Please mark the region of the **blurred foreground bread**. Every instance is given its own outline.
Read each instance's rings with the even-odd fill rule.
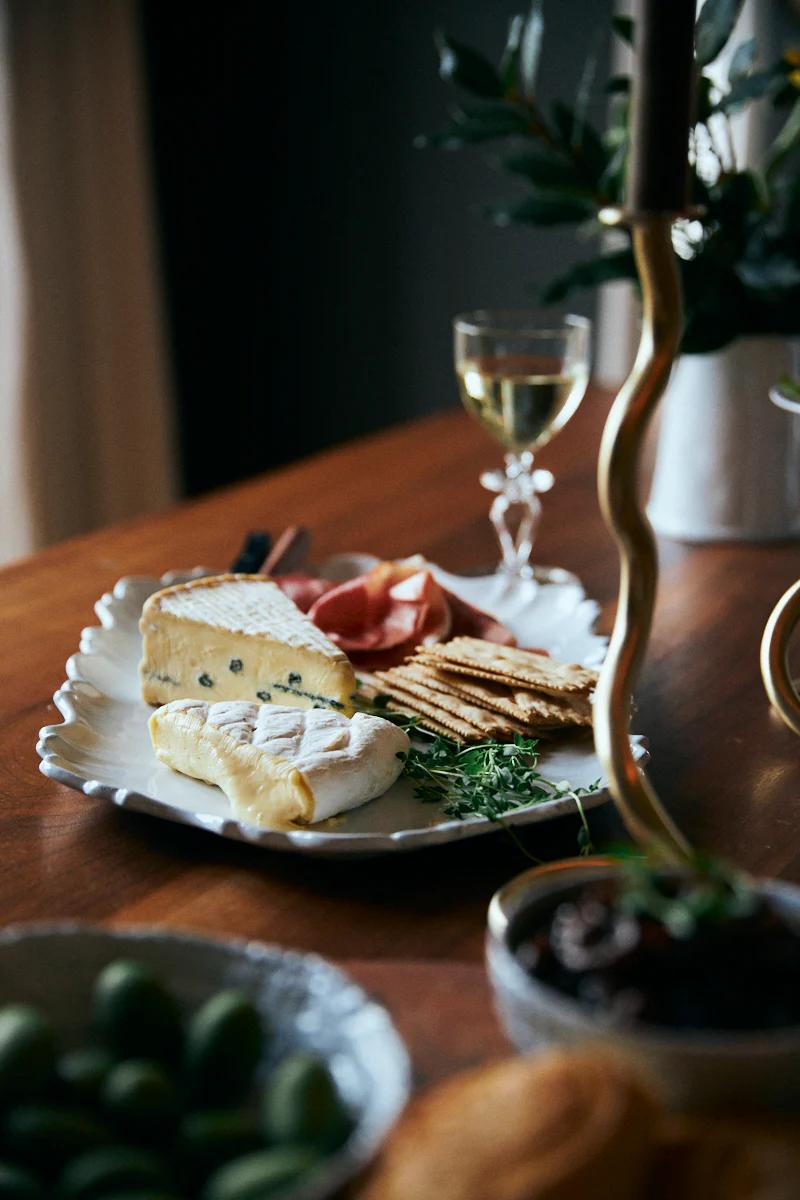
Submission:
[[[554,1053],[540,1058],[514,1058],[452,1079],[414,1103],[392,1137],[359,1200],[633,1200],[642,1194],[658,1107],[634,1074],[618,1060],[595,1051]]]
[[[662,1122],[643,1199],[652,1200],[797,1200],[800,1195],[800,1126],[796,1120],[769,1116],[747,1118],[731,1116],[715,1118],[667,1117]]]
[[[533,1058],[513,1058],[454,1077],[411,1104],[356,1200],[800,1200],[800,1122],[797,1117],[728,1115],[710,1117],[669,1115],[647,1090],[630,1064],[603,1050],[589,1047],[582,1050],[557,1051]]]

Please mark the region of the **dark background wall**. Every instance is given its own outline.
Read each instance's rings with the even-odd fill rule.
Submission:
[[[482,306],[530,306],[545,280],[582,254],[573,232],[493,227],[480,217],[481,205],[514,194],[515,182],[487,168],[491,149],[447,153],[413,148],[414,135],[438,128],[454,95],[439,79],[431,34],[439,27],[499,58],[510,16],[524,7],[520,0],[366,0],[335,6],[318,1],[281,7],[242,0],[197,5],[186,0],[141,0],[142,28],[146,56],[160,227],[186,490],[196,492],[279,464],[344,439],[457,402],[451,363],[450,319],[457,311]],[[540,89],[545,104],[557,97],[572,101],[587,53],[600,52],[599,81],[607,76],[609,0],[545,0],[547,28]],[[592,298],[572,306],[591,313]]]

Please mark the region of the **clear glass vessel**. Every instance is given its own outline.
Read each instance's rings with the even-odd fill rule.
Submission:
[[[497,569],[518,578],[545,580],[551,575],[533,566],[531,556],[541,514],[540,495],[552,487],[555,479],[549,471],[534,468],[534,454],[562,429],[582,401],[589,379],[591,321],[576,315],[557,316],[526,310],[513,311],[478,311],[457,316],[454,320],[455,368],[463,406],[506,451],[504,468],[482,473],[481,484],[496,496],[489,512],[500,544],[501,561]]]

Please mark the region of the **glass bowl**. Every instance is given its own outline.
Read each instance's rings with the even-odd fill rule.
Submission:
[[[406,1103],[410,1088],[410,1065],[407,1051],[386,1010],[369,998],[347,975],[320,957],[254,942],[219,940],[154,928],[105,929],[77,923],[30,923],[0,929],[0,1005],[19,1002],[35,1005],[50,1019],[63,1046],[68,1049],[86,1042],[90,1017],[90,998],[93,980],[107,963],[119,958],[139,961],[155,971],[187,1011],[225,987],[243,990],[259,1010],[269,1031],[262,1073],[285,1054],[296,1049],[307,1049],[324,1058],[355,1121],[354,1129],[344,1146],[321,1165],[308,1180],[286,1195],[286,1200],[324,1200],[350,1181],[371,1158]]]
[[[552,1046],[596,1042],[622,1053],[646,1073],[672,1107],[698,1109],[800,1107],[800,1027],[743,1033],[667,1029],[635,1021],[622,1027],[571,997],[530,976],[511,949],[515,922],[521,914],[552,906],[554,900],[571,898],[586,882],[611,880],[620,866],[611,860],[579,860],[532,869],[513,879],[495,894],[489,906],[486,960],[498,1017],[510,1042],[524,1054]],[[800,888],[784,883],[765,883],[757,886],[777,911],[800,929]]]

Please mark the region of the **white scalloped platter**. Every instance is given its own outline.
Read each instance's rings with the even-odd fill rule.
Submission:
[[[486,818],[451,819],[439,807],[416,800],[412,781],[402,778],[383,795],[362,807],[309,828],[286,831],[261,830],[232,819],[227,801],[220,789],[175,773],[155,759],[146,725],[152,709],[139,697],[138,667],[141,649],[138,623],[143,603],[152,592],[169,584],[211,572],[199,568],[189,572],[172,572],[160,578],[126,577],[94,606],[102,626],[83,630],[79,650],[66,664],[68,678],[53,698],[65,721],[42,728],[37,748],[42,772],[62,784],[125,808],[201,828],[218,835],[279,850],[328,855],[364,855],[414,849],[495,831],[498,826]],[[560,659],[596,667],[602,660],[607,642],[592,631],[599,610],[574,578],[564,573],[564,581],[540,586],[496,576],[455,577],[434,566],[435,574],[446,587],[504,622],[522,644],[542,646]],[[582,735],[542,749],[538,770],[554,781],[568,780],[572,787],[588,787],[603,775],[590,738]],[[504,819],[508,824],[525,825],[576,811],[573,799],[560,797],[510,812]],[[323,567],[323,573],[343,577],[369,565],[367,556],[341,556]],[[586,809],[609,799],[603,787],[583,800]],[[647,756],[640,738],[634,743],[642,762]]]

